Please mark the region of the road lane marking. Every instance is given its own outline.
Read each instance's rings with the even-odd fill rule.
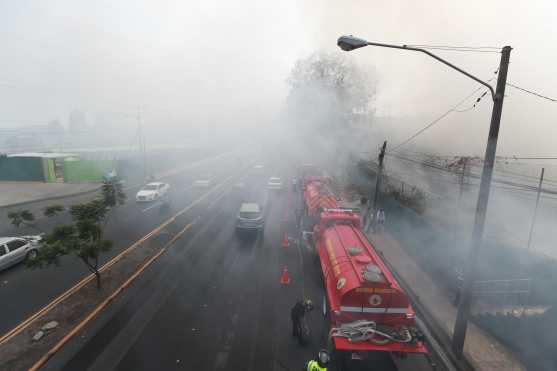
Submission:
[[[41,309],[23,321],[11,330],[0,337],[0,345],[1,345],[20,333],[36,320],[40,318],[61,302],[70,296],[95,278],[94,273],[84,278],[72,287],[67,290]],[[99,270],[99,272],[103,272],[112,266],[127,254],[132,251],[154,235],[159,233],[163,229],[170,224],[175,221],[177,217],[185,213],[207,197],[212,193],[219,189],[233,178],[234,174],[224,180],[212,189],[194,201],[188,206],[154,229],[102,266]]]
[[[156,254],[144,264],[106,299],[100,304],[90,313],[76,326],[68,333],[29,369],[29,371],[35,371],[43,367],[50,358],[54,355],[70,340],[93,319],[95,318],[120,294],[147,268],[162,255],[163,255],[170,246],[188,230],[196,222],[192,222],[187,225]]]
[[[287,207],[285,210],[283,218],[283,222],[286,223],[288,222],[288,214],[291,208],[292,198],[292,183],[291,179],[287,178],[288,180],[288,192],[287,203]]]
[[[163,199],[158,199],[155,203],[146,208],[141,210],[142,214],[143,213],[156,207],[159,206],[163,205],[165,203],[161,200]],[[193,188],[193,186],[191,185],[183,189],[183,192],[185,192]],[[169,194],[166,195],[162,197],[171,197],[171,195],[167,195]]]
[[[141,210],[142,213],[144,213],[149,210],[153,208],[164,204],[160,201],[158,201],[156,202],[152,205],[146,208]]]
[[[182,168],[169,170],[164,173],[161,173],[156,179],[163,179],[173,175],[179,174],[181,172],[185,171],[190,170],[206,162],[211,162],[209,161],[220,159],[224,157],[230,156],[237,152],[232,151],[226,152],[213,157],[205,158],[191,164],[187,166]],[[123,189],[125,191],[140,187],[145,184],[143,181],[142,183],[132,184],[133,185],[124,186]]]

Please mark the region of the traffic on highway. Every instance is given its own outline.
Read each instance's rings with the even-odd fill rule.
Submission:
[[[180,217],[182,223],[192,228],[151,266],[141,273],[133,284],[83,328],[85,336],[75,336],[48,360],[47,368],[67,370],[83,369],[98,370],[118,369],[127,370],[173,369],[180,365],[187,369],[206,370],[237,370],[255,367],[296,369],[321,349],[327,351],[329,368],[341,370],[372,368],[384,370],[431,370],[435,355],[429,355],[425,344],[415,349],[406,347],[403,342],[424,340],[403,340],[406,335],[383,334],[381,338],[391,344],[399,335],[402,347],[381,349],[380,332],[369,327],[360,334],[377,331],[378,344],[368,350],[360,346],[346,358],[333,345],[327,318],[338,315],[326,308],[331,304],[322,281],[323,268],[318,262],[315,246],[301,240],[302,230],[296,219],[296,210],[304,205],[304,189],[313,187],[303,182],[294,165],[286,166],[270,156],[263,165],[241,160],[245,164],[240,170],[230,171],[230,164],[238,161],[235,157],[213,160],[205,165],[126,192],[132,199],[141,196],[153,199],[127,203],[120,209],[116,209],[106,234],[118,242],[102,261],[107,264],[131,244],[175,214],[187,210]],[[23,264],[3,271],[0,278],[6,283],[1,292],[2,302],[14,309],[2,322],[2,331],[6,333],[68,290],[88,274],[84,266],[72,262],[73,257],[65,257],[58,268],[28,271]],[[294,306],[304,301],[303,330],[297,334],[292,332]],[[197,186],[199,179],[207,179],[206,171],[211,170],[211,185]],[[339,305],[340,311],[353,310],[353,303]],[[39,219],[38,225],[47,230],[50,220]],[[208,195],[204,200],[190,209],[189,205]],[[22,296],[19,292],[31,292],[35,294]],[[151,196],[144,196],[146,191],[153,192]],[[405,309],[405,315],[415,316]],[[358,319],[350,314],[351,322]],[[334,286],[342,287],[342,280]]]
[[[237,371],[557,371],[557,262],[555,258],[557,181],[555,127],[557,75],[553,76],[557,5],[550,0],[520,4],[503,0],[455,2],[377,1],[320,2],[312,0],[166,1],[127,0],[111,1],[54,0],[0,2],[0,303],[0,371],[153,370]]]

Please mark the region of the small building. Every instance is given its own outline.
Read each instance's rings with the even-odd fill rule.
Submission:
[[[20,153],[7,155],[0,157],[0,180],[5,181],[32,181],[55,182],[64,182],[63,169],[64,159],[77,156],[75,154],[67,153],[49,153],[29,152],[27,153]]]
[[[30,152],[28,153],[20,153],[0,156],[0,181],[30,181],[53,182],[97,182],[102,181],[105,175],[115,170],[115,162],[111,160],[82,160],[75,153],[37,152]]]

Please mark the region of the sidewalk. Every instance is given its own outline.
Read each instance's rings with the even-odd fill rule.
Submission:
[[[18,206],[41,201],[46,201],[76,196],[93,192],[97,190],[101,187],[101,183],[55,183],[33,182],[0,182],[0,209]],[[156,179],[163,179],[215,160],[232,155],[234,152],[226,152],[211,157],[207,157],[186,165],[161,172],[154,175]],[[126,184],[123,189],[129,189],[141,186],[141,182],[137,184]]]
[[[34,202],[68,197],[87,193],[95,191],[100,187],[100,183],[82,183],[78,184],[68,183],[54,183],[32,182],[0,182],[0,208],[4,208],[12,206],[21,205]]]
[[[372,234],[368,235],[375,248],[382,253],[386,260],[391,264],[403,281],[410,285],[414,296],[418,298],[420,304],[439,327],[448,337],[452,337],[454,324],[456,317],[456,309],[450,302],[450,298],[436,286],[432,279],[421,269],[388,232],[380,234]],[[474,324],[470,322],[468,327],[464,353],[470,364],[478,371],[519,371],[526,370],[525,366],[508,350],[495,339]]]

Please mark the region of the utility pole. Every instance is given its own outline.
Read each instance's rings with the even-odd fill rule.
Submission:
[[[500,123],[504,97],[511,47],[507,46],[502,48],[500,64],[496,89],[493,99],[494,101],[487,145],[476,210],[471,246],[464,274],[464,279],[461,296],[454,328],[454,333],[452,341],[452,349],[458,357],[462,356],[472,298],[472,290],[475,279],[477,261],[481,251],[482,240],[492,177],[495,160]]]
[[[460,210],[461,202],[462,197],[464,188],[464,183],[466,172],[466,168],[468,160],[468,157],[462,157],[462,170],[459,183],[460,183],[459,195],[458,198],[457,206],[458,210]]]
[[[368,226],[367,231],[371,225],[375,223],[375,218],[377,206],[381,183],[383,164],[387,143],[387,141],[384,141],[379,154],[378,159],[378,165],[375,190],[373,198],[373,206],[371,210],[370,210],[373,214],[371,218],[370,217],[371,222]]]
[[[146,147],[145,140],[142,129],[142,121],[141,110],[140,106],[138,106],[137,111],[137,123],[138,127],[139,145],[139,149],[142,157],[143,177],[145,183],[147,179],[146,160]]]
[[[535,223],[537,216],[539,202],[541,193],[543,180],[544,178],[544,174],[545,168],[542,168],[540,177],[539,182],[536,200],[533,219],[532,220],[531,227],[529,233],[527,248],[530,249],[532,240]]]

